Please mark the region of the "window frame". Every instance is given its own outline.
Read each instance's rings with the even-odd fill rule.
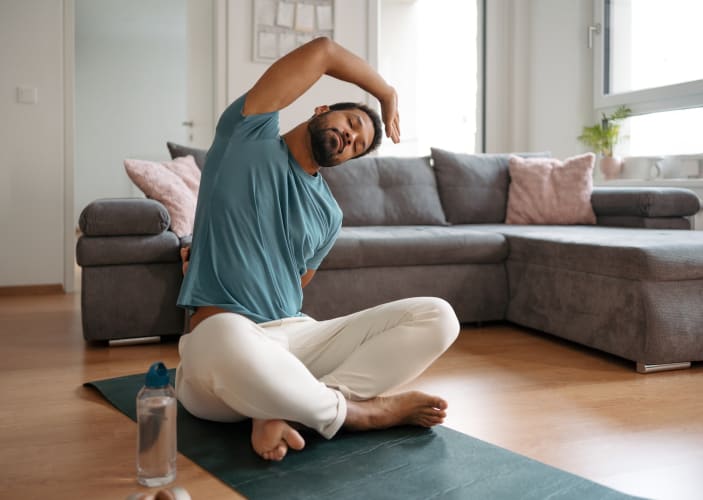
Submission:
[[[633,115],[638,115],[693,108],[703,107],[703,79],[658,87],[611,94],[605,94],[605,79],[607,72],[605,67],[608,31],[608,27],[606,23],[606,6],[611,0],[594,0],[594,27],[601,27],[596,29],[597,36],[593,37],[594,63],[594,106],[597,117],[602,113],[608,113],[621,105],[626,105],[631,109]]]

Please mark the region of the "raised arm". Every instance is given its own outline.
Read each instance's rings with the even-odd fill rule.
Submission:
[[[260,114],[280,110],[291,104],[324,75],[330,76],[356,85],[377,98],[381,104],[382,118],[384,122],[386,135],[397,144],[400,135],[397,105],[397,95],[394,88],[387,84],[383,78],[365,61],[328,38],[320,37],[294,50],[271,65],[248,93],[243,111],[244,115]]]

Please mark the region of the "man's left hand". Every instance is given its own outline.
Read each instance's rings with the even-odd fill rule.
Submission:
[[[185,246],[180,249],[180,255],[182,262],[182,272],[184,276],[188,268],[190,255],[190,246]]]
[[[398,97],[395,89],[391,87],[387,96],[380,100],[381,105],[382,117],[384,123],[386,135],[388,137],[396,144],[400,141],[399,115],[398,110]]]

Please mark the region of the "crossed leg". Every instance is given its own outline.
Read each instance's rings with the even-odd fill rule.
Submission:
[[[410,391],[405,393],[384,397],[380,396],[369,400],[357,402],[347,402],[347,413],[343,426],[350,430],[362,430],[381,429],[401,425],[411,425],[430,427],[443,423],[446,416],[447,402],[440,398],[417,391]],[[305,441],[299,432],[284,420],[276,419],[269,420],[253,419],[251,442],[254,450],[265,459],[279,461],[285,457],[289,447],[299,451],[305,447]]]
[[[415,391],[384,397],[380,394],[416,377],[453,342],[460,328],[450,305],[440,299],[417,298],[399,301],[328,321],[284,321],[261,327],[238,315],[222,314],[207,320],[209,327],[198,328],[181,341],[181,362],[177,390],[184,406],[197,416],[214,420],[231,420],[253,417],[252,446],[257,453],[267,460],[281,460],[289,448],[302,449],[305,444],[301,435],[287,421],[298,422],[330,439],[342,425],[351,430],[377,429],[406,424],[430,427],[441,423],[446,415],[447,402],[438,397]]]

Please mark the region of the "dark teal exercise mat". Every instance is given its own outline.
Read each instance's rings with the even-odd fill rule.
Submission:
[[[422,499],[536,499],[619,499],[634,498],[598,484],[441,426],[432,429],[401,427],[380,431],[350,433],[342,432],[329,441],[313,433],[305,433],[306,447],[302,452],[291,451],[282,462],[270,463],[258,458],[251,449],[249,441],[251,427],[249,423],[226,424],[207,421],[192,417],[179,403],[178,414],[178,451],[242,494],[252,499],[359,499],[363,500]],[[132,419],[136,421],[135,404],[137,392],[143,384],[144,376],[140,374],[92,382],[85,384],[96,388],[109,402]]]

